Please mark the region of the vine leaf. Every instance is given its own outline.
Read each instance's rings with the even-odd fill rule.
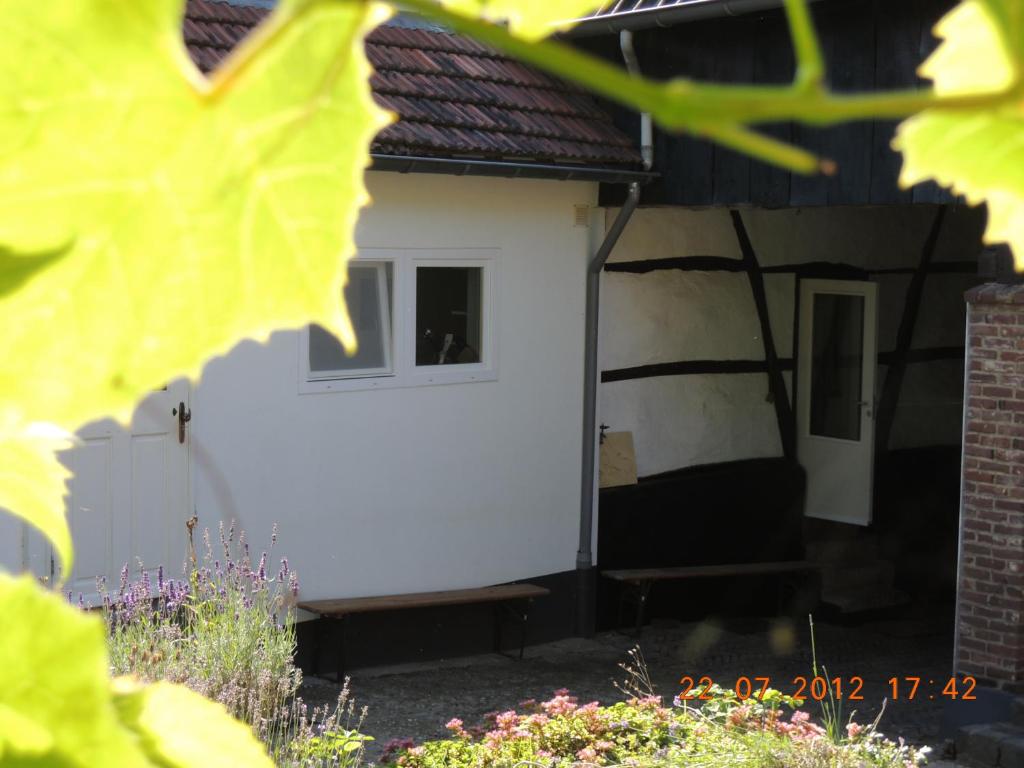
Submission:
[[[208,765],[271,768],[272,764],[262,746],[247,726],[232,719],[224,708],[183,687],[165,683],[144,687],[128,679],[109,680],[104,622],[73,607],[54,593],[41,589],[28,577],[14,578],[0,574],[0,610],[6,625],[0,637],[0,765],[42,765],[70,768],[113,766],[128,768],[201,768]]]
[[[1009,242],[1018,268],[1024,270],[1024,141],[1024,99],[1019,95],[993,107],[955,110],[927,109],[900,124],[893,146],[905,154],[900,184],[907,187],[930,178],[964,196],[970,204],[988,203],[989,217],[985,238],[987,243]],[[1024,77],[1024,0],[966,0],[940,21],[934,32],[945,40],[921,68],[921,75],[932,79],[936,93],[943,96],[969,93],[1004,92],[1018,87]]]
[[[0,296],[15,291],[39,272],[67,253],[69,246],[66,244],[44,252],[38,253],[20,253],[6,248],[0,245]]]
[[[97,766],[149,766],[149,761],[137,745],[135,736],[121,726],[110,692],[103,623],[95,616],[88,616],[65,603],[58,595],[38,588],[29,577],[15,578],[0,575],[0,612],[4,617],[4,630],[0,637],[0,765],[25,760],[27,764],[92,767]]]
[[[151,0],[145,3],[39,1],[6,5],[0,21],[6,43],[0,57],[0,95],[5,113],[0,129],[0,241],[15,250],[36,251],[70,242],[68,253],[0,301],[0,360],[0,426],[13,413],[21,423],[50,421],[70,431],[96,417],[110,415],[127,418],[138,396],[181,374],[195,376],[206,358],[226,351],[242,337],[266,338],[272,330],[317,322],[354,344],[341,296],[358,208],[367,198],[363,182],[370,138],[388,119],[372,100],[368,87],[369,65],[359,51],[360,38],[381,17],[377,5],[285,0],[208,82],[190,63],[180,34],[184,0]]]
[[[138,735],[141,747],[155,764],[167,768],[186,768],[204,766],[221,766],[225,768],[273,768],[273,764],[247,725],[232,718],[224,707],[184,687],[163,682],[142,687],[130,679],[120,678],[114,681],[115,703],[124,724]]]
[[[40,421],[70,432],[94,418],[111,415],[125,421],[139,396],[180,375],[196,377],[205,359],[225,352],[242,338],[264,339],[274,330],[315,322],[335,332],[350,349],[355,339],[341,298],[359,206],[368,201],[363,181],[370,139],[389,119],[372,101],[361,39],[387,12],[380,4],[282,0],[261,27],[207,80],[190,62],[180,33],[185,0],[134,2],[42,0],[4,4],[0,19],[4,42],[0,63],[0,265],[0,450],[11,462],[0,477],[0,504],[26,503],[25,482],[40,482],[37,500],[18,511],[56,539],[67,561],[64,534],[40,519],[43,498],[56,499],[56,471],[24,448],[26,426]],[[35,269],[14,254],[58,254]]]
[[[58,554],[64,575],[70,573],[73,565],[73,553],[70,531],[65,518],[63,498],[70,473],[56,456],[56,451],[71,447],[71,440],[59,433],[33,427],[20,436],[4,438],[0,437],[0,505],[35,526],[50,540]]]
[[[482,18],[492,22],[507,22],[511,32],[520,37],[530,40],[537,40],[572,26],[573,21],[606,4],[603,0],[441,0],[441,4],[462,15]]]

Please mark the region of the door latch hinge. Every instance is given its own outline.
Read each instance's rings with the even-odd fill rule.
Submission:
[[[192,417],[190,409],[186,409],[184,402],[180,400],[178,408],[172,408],[172,415],[178,416],[178,435],[179,443],[182,444],[185,442],[185,427]]]

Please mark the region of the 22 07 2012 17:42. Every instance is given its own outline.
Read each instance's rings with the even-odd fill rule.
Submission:
[[[865,700],[863,695],[864,677],[858,676],[828,678],[820,676],[797,676],[789,681],[774,680],[767,676],[739,676],[730,688],[718,688],[709,676],[696,677],[683,676],[679,682],[683,689],[678,698],[682,701],[706,701],[721,697],[723,691],[732,692],[740,700],[753,699],[762,700],[769,689],[778,690],[795,699],[820,701],[826,699],[857,701]],[[968,701],[977,699],[974,692],[977,682],[974,677],[967,675],[936,679],[917,676],[893,676],[886,681],[893,700],[935,700],[939,698]]]

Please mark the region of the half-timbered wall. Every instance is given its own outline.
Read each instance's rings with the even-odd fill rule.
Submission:
[[[909,206],[759,209],[639,208],[606,266],[602,282],[599,418],[613,430],[633,431],[640,477],[700,464],[783,455],[791,450],[794,431],[791,397],[795,355],[795,311],[800,279],[816,277],[867,280],[878,283],[878,420],[876,428],[884,450],[958,444],[961,437],[964,327],[963,291],[975,284],[983,216],[963,207]]]

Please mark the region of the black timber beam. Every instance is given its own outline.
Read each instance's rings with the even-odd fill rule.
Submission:
[[[762,272],[740,212],[732,209],[730,214],[745,265],[760,325],[769,382],[769,390],[774,406],[784,455],[790,459],[794,459],[796,450],[796,431],[791,407],[773,337]]]
[[[893,357],[888,367],[876,414],[876,449],[883,451],[887,449],[905,373],[926,279],[938,242],[947,208],[943,205],[937,212],[923,247],[918,268],[915,272],[908,287]]]

